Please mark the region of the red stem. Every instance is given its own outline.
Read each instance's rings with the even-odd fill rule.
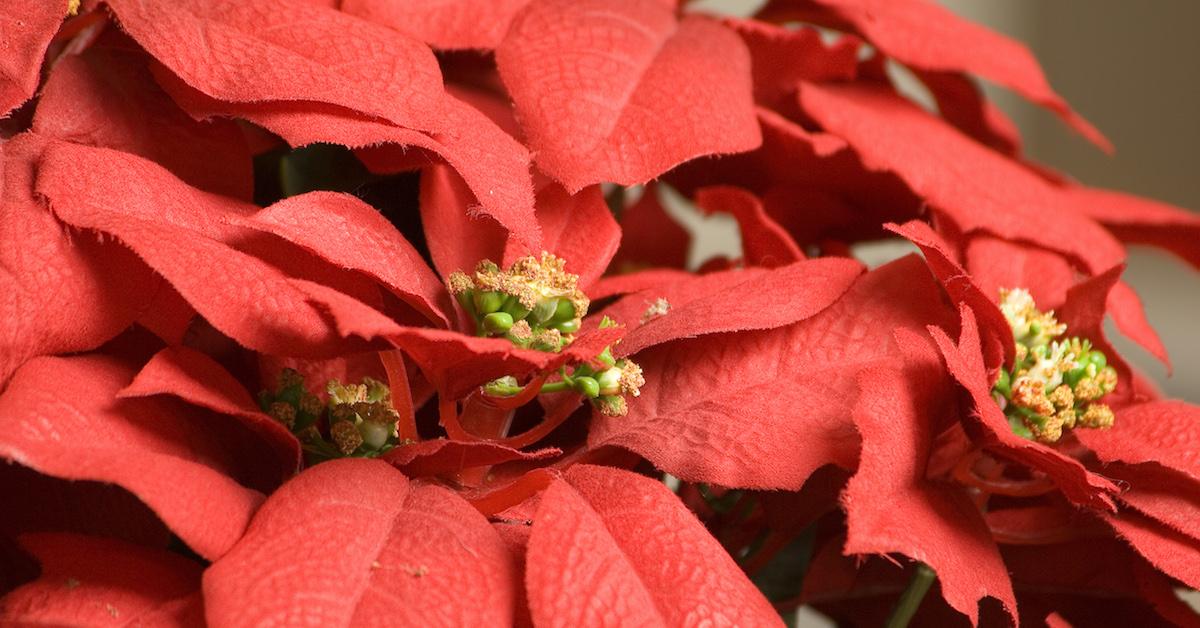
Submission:
[[[380,351],[379,356],[386,373],[391,394],[392,405],[398,415],[398,435],[401,441],[410,441],[415,442],[420,440],[416,424],[412,396],[403,356],[396,350]]]
[[[1032,497],[1042,495],[1055,490],[1055,485],[1047,475],[1028,480],[1019,480],[1007,479],[1002,476],[995,478],[985,478],[978,475],[974,468],[976,462],[984,453],[980,450],[975,450],[961,458],[953,472],[955,479],[967,486],[972,486],[988,493],[1017,497]]]
[[[494,515],[522,502],[548,487],[551,482],[559,476],[556,472],[546,469],[536,469],[527,473],[520,478],[509,484],[480,497],[469,500],[474,507],[486,516]]]

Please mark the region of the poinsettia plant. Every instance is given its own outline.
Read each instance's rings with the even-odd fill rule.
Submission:
[[[1104,319],[1166,363],[1167,352],[1122,276],[1127,242],[1157,246],[1200,268],[1200,220],[1178,207],[1085,186],[1023,157],[1016,127],[980,92],[983,78],[1044,106],[1105,151],[1109,142],[1055,93],[1025,48],[924,0],[771,0],[749,19],[710,14],[676,0],[309,0],[14,0],[0,10],[0,459],[0,623],[7,625],[781,625],[803,604],[845,625],[1197,624],[1176,590],[1200,587],[1200,408],[1164,398],[1104,337]],[[687,209],[733,216],[741,232],[741,255],[688,265],[692,237],[674,216]],[[917,252],[869,269],[851,245],[885,238],[911,242]],[[905,66],[934,98],[932,110],[909,101],[885,69]]]

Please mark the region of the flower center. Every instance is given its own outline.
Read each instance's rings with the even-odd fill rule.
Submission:
[[[295,370],[285,369],[280,373],[276,388],[272,391],[263,390],[259,395],[259,403],[264,411],[291,430],[301,441],[308,464],[341,457],[376,457],[400,444],[397,428],[398,415],[392,407],[390,391],[384,383],[365,377],[360,384],[344,385],[335,379],[327,385],[328,400],[323,402],[306,388],[302,377]],[[320,430],[321,418],[327,419],[328,437]]]
[[[1068,326],[1057,321],[1052,311],[1042,312],[1037,309],[1031,296],[1025,289],[1001,290],[1000,308],[1011,326],[1016,344],[1012,371],[1002,370],[993,388],[993,394],[1003,409],[1014,431],[1026,437],[1045,442],[1057,442],[1066,430],[1078,427],[1104,429],[1112,426],[1114,419],[1112,409],[1097,401],[1117,387],[1117,375],[1102,352],[1094,349],[1088,340],[1074,337],[1062,339]]]
[[[449,276],[448,288],[471,318],[478,336],[505,337],[516,346],[550,352],[557,352],[570,343],[588,309],[589,299],[577,288],[578,276],[565,271],[565,261],[551,254],[543,252],[540,259],[530,255],[519,259],[505,271],[489,260],[481,261],[472,276],[458,270]]]

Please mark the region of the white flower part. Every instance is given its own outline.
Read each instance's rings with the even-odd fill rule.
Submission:
[[[1066,331],[1066,325],[1057,321],[1052,311],[1043,313],[1037,309],[1033,298],[1027,290],[1020,288],[1009,290],[1001,289],[1001,302],[999,306],[1010,325],[1016,342],[1032,347],[1043,346]]]
[[[1068,342],[1052,342],[1048,348],[1044,345],[1036,348],[1033,353],[1035,364],[1022,376],[1043,382],[1045,391],[1051,391],[1061,385],[1063,380],[1063,374],[1078,367],[1078,357]]]
[[[666,315],[670,309],[670,305],[666,298],[659,297],[645,310],[639,322],[643,325],[656,318]]]

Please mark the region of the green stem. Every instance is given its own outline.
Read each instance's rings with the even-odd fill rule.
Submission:
[[[918,562],[917,569],[905,590],[902,594],[886,624],[886,628],[906,628],[918,609],[927,592],[936,578],[936,574],[928,565]]]
[[[546,383],[541,386],[540,393],[550,393],[567,391],[571,389],[569,384],[565,381],[558,381]],[[497,386],[490,387],[490,391],[497,392],[506,397],[519,395],[524,389],[524,387],[518,386]]]

